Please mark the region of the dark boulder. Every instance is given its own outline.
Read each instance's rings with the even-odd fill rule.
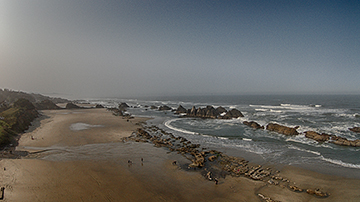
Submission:
[[[269,123],[266,128],[267,130],[276,132],[282,134],[290,136],[291,135],[296,135],[300,134],[295,130],[297,129],[285,126],[279,125],[280,124]]]
[[[244,124],[255,129],[264,129],[264,126],[262,126],[256,122],[254,121],[249,121],[251,122],[245,121],[242,123]]]
[[[178,108],[177,108],[175,113],[178,114],[187,113],[187,110],[182,106],[180,104]]]
[[[349,128],[349,130],[357,133],[360,133],[360,127],[352,127],[354,128]]]
[[[225,112],[226,112],[228,111],[224,108],[220,106],[221,107],[216,108],[216,113],[220,115],[221,114]]]
[[[122,103],[120,104],[119,104],[118,108],[123,111],[124,111],[129,107],[126,103]]]
[[[165,105],[162,106],[160,106],[158,110],[160,111],[164,111],[171,110],[173,109]]]
[[[226,112],[226,114],[220,118],[224,119],[230,119],[235,118],[244,117],[243,115],[239,110],[235,109],[231,109],[230,111]]]
[[[153,105],[149,107],[151,108],[149,109],[154,109],[152,110],[158,109],[158,107]]]
[[[100,104],[98,104],[94,107],[97,108],[104,108],[104,106]]]
[[[80,109],[83,108],[73,103],[67,103],[66,107],[64,108],[69,109]]]

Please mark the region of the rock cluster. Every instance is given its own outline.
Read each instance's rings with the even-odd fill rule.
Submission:
[[[182,106],[180,105],[175,112],[177,114],[187,114],[184,116],[189,117],[198,117],[202,118],[221,119],[230,119],[235,118],[244,117],[242,113],[238,110],[236,109],[232,109],[228,111],[224,108],[223,107],[219,107],[215,109],[213,106],[209,106],[202,108],[201,107],[197,108],[194,106],[190,109],[186,109]]]
[[[346,146],[360,147],[360,141],[359,139],[355,140],[348,140],[345,138],[336,136],[332,136],[331,139],[332,141],[330,142],[337,145]]]
[[[326,197],[330,194],[320,191],[320,189],[315,189],[315,191],[310,191],[313,189],[306,189],[297,187],[289,180],[279,176],[280,171],[273,171],[270,167],[266,167],[250,163],[244,159],[226,155],[221,152],[214,150],[208,151],[204,148],[200,149],[200,145],[192,143],[183,137],[176,137],[171,133],[169,133],[155,126],[151,126],[146,128],[140,128],[130,136],[122,139],[124,141],[149,142],[153,143],[157,147],[163,147],[167,148],[172,152],[176,152],[182,155],[191,162],[186,166],[189,168],[196,168],[201,171],[206,179],[217,182],[219,175],[218,173],[222,173],[238,177],[242,176],[253,180],[262,181],[269,185],[285,187],[294,192],[306,192],[306,193],[320,197]],[[258,195],[259,197],[267,201],[274,201],[266,197]]]
[[[347,146],[360,147],[360,141],[359,139],[355,140],[348,140],[347,138],[341,137],[334,135],[325,134],[325,133],[320,134],[316,132],[312,131],[306,131],[305,133],[305,137],[315,140],[319,142],[323,142],[328,141],[331,143],[342,146]]]

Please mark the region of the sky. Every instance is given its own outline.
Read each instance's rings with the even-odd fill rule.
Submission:
[[[46,0],[0,0],[0,88],[4,88],[51,95],[61,95],[68,98],[125,97],[187,95],[263,94],[360,94],[360,1],[304,0],[299,1],[265,0],[221,0],[131,0],[127,1],[73,0],[50,1]]]

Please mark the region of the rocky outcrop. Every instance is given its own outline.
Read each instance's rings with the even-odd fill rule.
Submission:
[[[297,129],[285,126],[279,125],[280,124],[269,123],[266,127],[267,130],[272,131],[285,135],[290,136],[296,135],[300,134],[295,130]]]
[[[360,133],[360,127],[352,127],[354,128],[349,128],[349,130],[357,133]]]
[[[223,116],[221,116],[218,118],[225,119],[229,119],[243,117],[245,116],[238,110],[236,109],[231,109],[230,111],[226,112],[227,113]]]
[[[317,189],[313,190],[295,186],[295,182],[292,182],[288,179],[284,178],[279,175],[280,171],[274,171],[272,168],[250,163],[244,159],[226,155],[221,152],[214,150],[207,151],[206,148],[200,148],[200,144],[193,144],[185,138],[181,137],[176,137],[171,133],[169,133],[155,126],[152,126],[139,129],[130,136],[122,139],[124,142],[129,140],[139,142],[152,142],[157,147],[163,147],[167,148],[172,152],[176,152],[180,154],[191,162],[184,165],[176,164],[172,163],[173,166],[180,166],[185,169],[192,170],[199,170],[207,180],[214,181],[217,185],[218,179],[223,178],[227,175],[230,175],[234,177],[245,177],[252,180],[262,181],[268,186],[278,186],[282,188],[287,188],[291,191],[296,192],[306,192],[311,195],[324,198],[330,195],[328,193]],[[267,199],[267,197],[258,195],[263,199]]]
[[[160,106],[158,110],[161,111],[165,111],[172,110],[172,108],[168,106],[164,105],[162,106]]]
[[[307,137],[307,138],[315,140],[319,142],[323,142],[328,141],[331,137],[332,136],[324,133],[320,134],[314,131],[306,131],[305,133],[305,137]]]
[[[264,129],[264,126],[262,126],[256,122],[254,121],[249,121],[251,122],[245,121],[242,123],[244,124],[255,129]]]
[[[118,107],[121,111],[125,111],[129,106],[125,103],[122,103],[121,104],[120,103]]]
[[[83,108],[73,103],[67,103],[65,108],[68,109],[81,109]]]
[[[202,118],[221,119],[230,119],[234,118],[243,117],[243,115],[239,110],[235,109],[228,111],[225,108],[221,107],[216,108],[216,109],[212,106],[207,106],[204,108],[197,108],[194,106],[190,109],[187,110],[181,106],[180,105],[176,112],[178,114],[182,112],[185,113],[187,117],[198,117]],[[222,114],[225,113],[224,115]]]
[[[187,113],[187,111],[183,106],[179,105],[180,106],[176,109],[175,114],[180,114]]]
[[[349,140],[346,138],[336,136],[332,136],[331,139],[332,140],[331,143],[342,146],[347,146],[360,147],[360,140]]]
[[[61,108],[51,101],[49,100],[44,100],[39,103],[37,103],[35,104],[36,108],[36,109],[41,110],[52,110],[61,109]]]
[[[97,108],[105,108],[103,105],[99,104],[98,104],[94,107]]]
[[[316,132],[312,131],[306,131],[305,133],[305,137],[315,140],[319,142],[323,142],[328,141],[331,143],[342,146],[349,146],[356,147],[360,147],[360,140],[348,140],[347,138],[341,137],[334,135],[325,134],[325,133],[320,134]]]

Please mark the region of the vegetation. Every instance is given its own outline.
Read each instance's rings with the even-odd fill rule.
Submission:
[[[0,113],[0,147],[3,147],[9,144],[13,141],[16,134],[24,131],[28,129],[34,119],[38,116],[38,112],[33,104],[29,100],[21,98],[14,102],[12,106],[5,110]]]

